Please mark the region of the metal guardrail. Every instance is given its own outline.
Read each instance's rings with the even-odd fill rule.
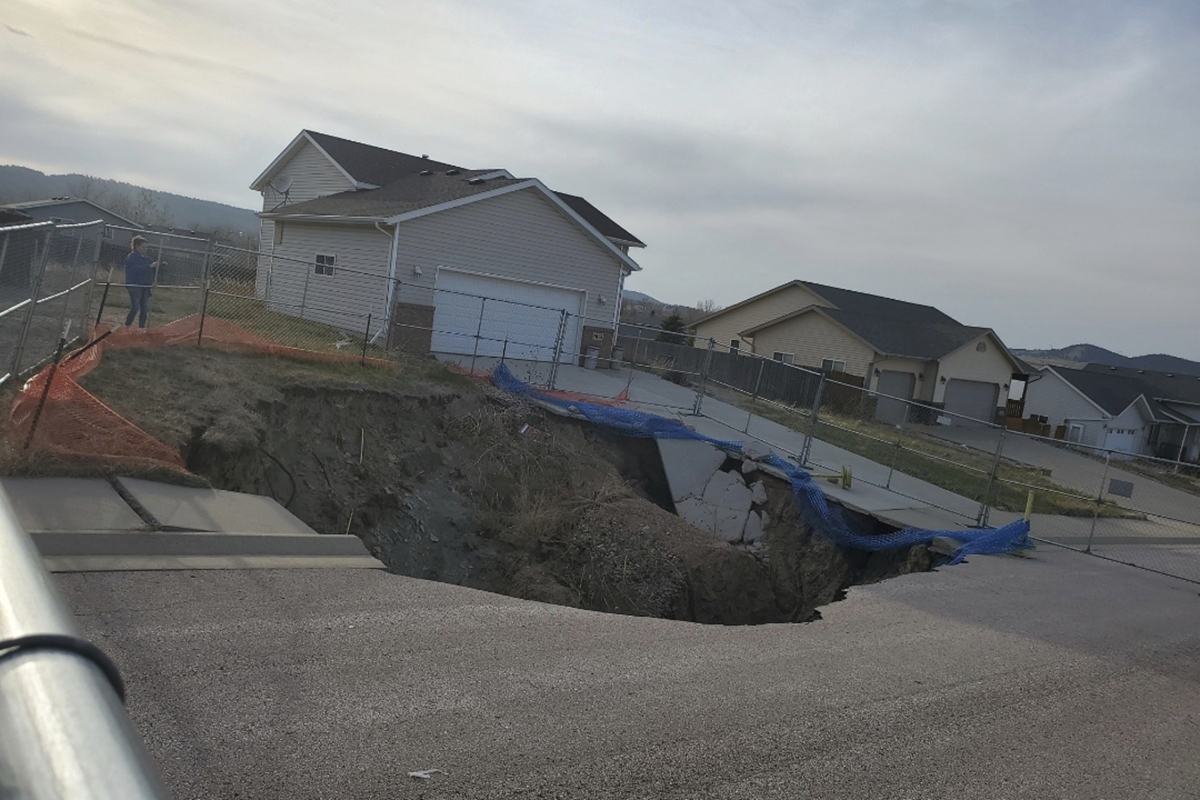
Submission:
[[[138,800],[169,797],[138,734],[134,730],[112,684],[97,663],[79,653],[61,649],[0,649],[0,795],[28,800]],[[0,490],[0,640],[7,641],[44,633],[80,639],[74,620],[50,578],[32,541],[21,527],[6,496]]]

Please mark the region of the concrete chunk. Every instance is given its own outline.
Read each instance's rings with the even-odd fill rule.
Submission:
[[[677,503],[689,497],[699,497],[703,494],[713,475],[724,462],[726,457],[723,452],[705,442],[694,440],[656,440],[673,500]]]
[[[761,480],[751,483],[750,487],[752,494],[752,504],[763,504],[767,502],[767,498],[765,486]]]
[[[689,497],[676,503],[676,510],[679,517],[695,527],[710,533],[716,533],[716,508],[695,497]]]
[[[717,507],[716,511],[715,532],[718,537],[730,543],[741,541],[747,521],[747,511],[734,508]]]
[[[703,499],[709,504],[734,508],[740,506],[742,495],[745,495],[745,510],[749,509],[751,493],[745,484],[739,472],[716,472],[710,479],[703,492]]]
[[[751,511],[747,516],[742,536],[744,542],[752,544],[757,542],[763,537],[763,519],[759,512]]]

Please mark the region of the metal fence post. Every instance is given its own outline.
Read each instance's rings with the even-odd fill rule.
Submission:
[[[50,255],[51,245],[56,226],[52,222],[46,234],[45,244],[36,275],[31,286],[30,299],[31,301],[22,330],[15,349],[10,373],[15,377],[19,375],[20,361],[37,308],[37,300]]]
[[[563,352],[563,347],[565,343],[565,337],[569,315],[564,308],[560,313],[560,319],[552,361],[547,383],[547,389],[553,390],[555,388],[557,373]]]
[[[705,385],[708,373],[710,369],[715,345],[715,340],[710,337],[706,354],[703,364],[696,391],[696,397],[693,410],[693,416],[700,416],[705,389]]]
[[[890,490],[890,485],[895,469],[899,454],[902,448],[903,427],[900,426],[893,451],[886,482],[884,488]]]
[[[0,247],[0,275],[4,274],[4,265],[7,254],[10,234],[5,230],[3,243]]]
[[[306,306],[307,292],[311,275],[315,269],[315,262],[306,270],[299,315],[300,319],[304,319],[304,314]]]
[[[983,496],[976,523],[979,528],[987,525],[990,514],[990,500],[1003,450],[1007,429],[1001,426],[999,439],[995,454],[993,464]]]
[[[210,288],[213,257],[213,243],[211,239],[206,247],[204,266],[202,274],[200,321],[199,322],[198,336],[197,345],[201,346],[208,305]]]
[[[760,367],[753,392],[748,413],[747,421],[744,433],[748,433],[751,420],[753,415],[753,411],[758,395],[762,377],[765,366],[765,360],[760,359]]]
[[[1103,502],[1103,497],[1111,460],[1111,451],[1106,451],[1105,458],[1105,467],[1096,500],[1096,504],[1087,543],[1085,549],[1085,553],[1091,553],[1091,549],[1093,541],[1098,517],[1101,506]]]
[[[475,372],[476,360],[478,354],[479,342],[481,337],[482,325],[484,317],[484,311],[486,306],[487,298],[481,299],[481,308],[475,338],[474,347],[472,357],[470,374],[474,375]]]
[[[820,376],[819,381],[810,415],[810,421],[808,430],[806,434],[801,453],[800,462],[802,468],[806,468],[809,462],[811,450],[811,446],[822,400],[823,391],[826,380],[826,376],[823,372]]]
[[[80,328],[86,338],[91,338],[92,331],[86,330],[86,322],[89,316],[91,300],[94,295],[97,279],[100,268],[100,257],[103,247],[104,238],[103,234],[107,226],[101,225],[94,250],[90,272],[90,278],[83,308],[80,315]]]
[[[83,229],[72,229],[79,231],[81,235],[77,236],[77,243],[71,266],[70,276],[68,280],[68,288],[74,286],[75,282],[75,272],[78,266],[79,257],[82,251],[82,245],[83,241],[82,232]],[[58,331],[63,331],[66,325],[67,315],[70,305],[72,293],[69,290],[64,299],[63,307],[58,326]]]
[[[624,395],[628,399],[634,374],[634,369],[637,363],[637,356],[642,340],[642,330],[639,326],[637,330],[637,338],[635,342],[635,346],[630,358],[629,373]]]
[[[365,358],[370,335],[370,330],[372,317],[371,313],[368,313],[364,334],[364,339],[360,361],[360,365],[365,366]]]

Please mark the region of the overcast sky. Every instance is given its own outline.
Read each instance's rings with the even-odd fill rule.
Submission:
[[[669,302],[730,304],[791,279],[810,280],[935,305],[964,323],[992,327],[1012,347],[1059,347],[1086,341],[1130,355],[1162,351],[1200,361],[1200,2],[1010,2],[1006,0],[767,2],[554,1],[518,3],[453,0],[410,2],[282,0],[0,0],[0,160],[52,172],[81,172],[248,207],[262,207],[247,186],[303,127],[476,168],[502,167],[590,200],[650,245],[634,255],[644,269],[627,286]]]

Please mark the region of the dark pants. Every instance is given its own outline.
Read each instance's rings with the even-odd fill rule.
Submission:
[[[130,286],[127,287],[130,299],[130,310],[125,321],[126,326],[131,325],[136,315],[139,321],[139,327],[146,328],[149,306],[149,301],[151,294],[151,287]]]

